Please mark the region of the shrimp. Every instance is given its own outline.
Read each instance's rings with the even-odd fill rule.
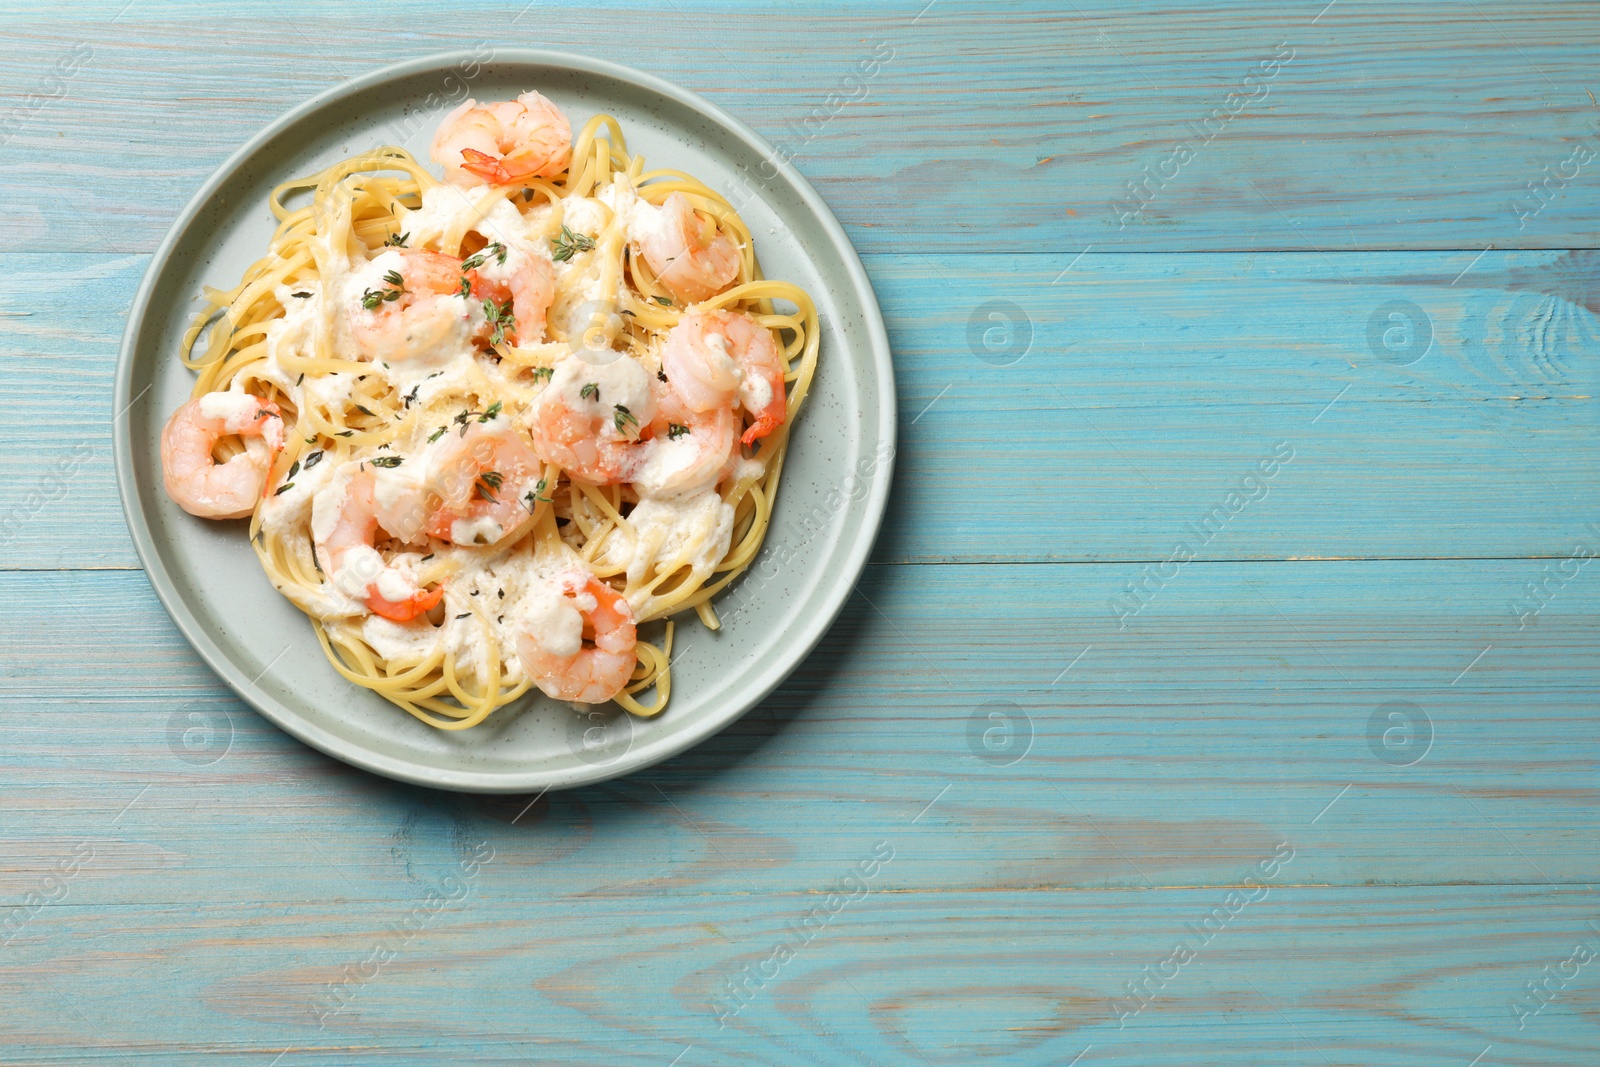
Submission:
[[[687,197],[674,191],[662,205],[654,226],[645,230],[638,242],[645,259],[661,284],[680,302],[693,303],[705,300],[725,289],[739,274],[743,262],[737,244],[729,237],[714,230],[706,234]]]
[[[550,260],[542,256],[518,252],[517,264],[505,281],[490,276],[485,265],[467,270],[465,275],[472,295],[477,298],[491,300],[499,309],[511,304],[515,335],[508,338],[513,344],[526,345],[536,344],[545,338],[546,317],[555,293],[554,269]]]
[[[430,461],[426,482],[439,501],[429,520],[426,530],[433,536],[459,544],[495,544],[533,516],[543,489],[540,458],[504,419],[497,418],[484,423],[463,423],[468,429],[464,434],[451,430]]]
[[[469,319],[459,303],[440,299],[461,294],[463,275],[459,258],[433,251],[402,249],[386,251],[371,262],[384,268],[382,288],[367,288],[360,298],[361,307],[350,316],[352,335],[358,346],[369,358],[404,360],[434,352],[453,341],[459,344],[466,339]]]
[[[534,683],[552,699],[595,704],[613,699],[629,681],[637,661],[635,617],[627,599],[585,571],[575,569],[559,576],[552,583],[535,589],[526,597],[516,646],[524,666]],[[586,632],[591,642],[585,645]]]
[[[536,92],[527,92],[514,100],[479,105],[470,98],[444,118],[435,135],[429,152],[433,161],[443,166],[446,182],[463,187],[512,184],[532,178],[553,178],[567,168],[571,159],[571,126],[565,115],[549,100]]]
[[[754,421],[740,438],[746,446],[769,434],[786,421],[785,366],[772,333],[747,314],[720,310],[706,312],[690,311],[668,333],[662,352],[663,369],[674,392],[693,410],[701,412],[731,404],[735,397]]]
[[[212,392],[186,402],[173,413],[163,429],[160,447],[165,487],[170,498],[190,514],[205,518],[229,519],[249,516],[264,495],[273,455],[284,448],[283,422],[277,405],[243,392]],[[219,440],[231,434],[245,439],[246,450],[219,464],[212,457]]]
[[[666,384],[658,384],[657,415],[650,425],[651,439],[645,443],[642,456],[632,471],[631,481],[641,493],[655,496],[688,493],[715,485],[727,474],[734,458],[734,445],[738,435],[738,424],[732,406],[724,405],[701,411],[694,411],[678,396],[670,381]]]
[[[656,417],[656,402],[650,373],[629,356],[611,352],[614,358],[608,363],[595,363],[580,355],[568,356],[558,364],[547,387],[533,406],[531,434],[534,449],[541,458],[562,468],[574,479],[596,485],[608,485],[629,480],[640,458],[640,431]]]
[[[313,546],[320,567],[338,589],[351,597],[363,600],[371,612],[397,622],[410,622],[438,604],[443,593],[442,585],[423,591],[410,576],[387,564],[373,545],[380,522],[372,472],[358,464],[348,464],[312,501]]]

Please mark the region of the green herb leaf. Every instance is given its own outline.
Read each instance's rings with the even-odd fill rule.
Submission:
[[[547,479],[541,477],[533,490],[525,494],[523,500],[531,515],[536,509],[537,503],[541,502],[548,503],[552,502],[552,498],[544,495],[547,485]]]
[[[303,459],[303,469],[308,471],[319,463],[324,457],[324,453],[320,450],[307,454]]]
[[[390,270],[383,275],[383,280],[391,286],[398,288],[403,288],[404,284],[404,278],[396,271]]]
[[[403,400],[404,407],[408,408],[418,400],[418,394],[420,387],[420,382],[410,391],[404,395]]]
[[[482,302],[485,316],[488,323],[494,327],[494,332],[490,339],[491,344],[501,344],[505,339],[505,331],[508,326],[514,326],[514,316],[512,312],[512,300],[507,300],[503,306],[497,304],[491,299],[485,298]]]
[[[660,381],[664,383],[668,382],[668,378],[663,369],[658,369],[656,376]]]
[[[353,436],[355,431],[351,430],[337,431],[336,436],[349,438],[348,437]]]
[[[394,247],[406,247],[410,234],[408,232],[391,234],[385,239],[385,246]]]
[[[480,475],[480,479],[492,489],[498,490],[502,487],[503,481],[503,476],[498,472],[492,470],[484,472]]]
[[[375,417],[374,412],[362,405],[356,403],[355,407],[358,411],[370,417]]]
[[[636,431],[638,427],[638,420],[629,410],[626,406],[618,404],[614,406],[614,413],[613,418],[616,431],[622,434],[627,434],[630,427]]]
[[[498,242],[491,242],[486,248],[465,260],[460,266],[463,271],[473,270],[481,266],[490,255],[494,255],[498,263],[503,265],[506,257],[506,247]]]
[[[278,489],[274,495],[279,496],[286,492],[294,487],[294,482],[287,482]]]
[[[428,443],[432,443],[436,441],[447,432],[448,428],[447,426],[441,426],[427,438]]]
[[[363,293],[361,300],[362,307],[369,310],[374,310],[384,299],[382,292],[369,289]]]
[[[668,432],[669,439],[675,440],[679,437],[691,432],[687,426],[675,423],[669,423]]]
[[[553,368],[549,367],[535,367],[532,371],[532,376],[535,382],[544,381],[549,381],[553,376]]]
[[[499,416],[502,411],[502,402],[497,400],[486,408],[484,412],[477,418],[480,423],[485,423]]]
[[[553,242],[552,259],[557,262],[569,261],[576,253],[589,251],[594,248],[594,241],[586,235],[575,233],[563,223],[561,235]]]
[[[399,456],[381,456],[370,459],[370,463],[375,467],[390,469],[400,466],[403,462],[403,458]]]
[[[290,296],[300,299],[309,299],[313,294],[306,292],[293,292]]]
[[[580,398],[585,399],[594,399],[598,400],[599,393],[598,384],[591,382],[584,385],[580,390]]]
[[[301,468],[300,460],[295,460],[285,475],[285,480],[291,482]]]
[[[471,282],[464,274],[461,279],[459,294],[458,295],[462,297],[466,297],[470,295],[471,289]]]
[[[652,298],[655,302],[665,306],[674,306],[673,300],[669,297],[657,295]]]

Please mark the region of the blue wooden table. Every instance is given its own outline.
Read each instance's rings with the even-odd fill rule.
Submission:
[[[0,795],[0,1060],[8,1064],[668,1064],[1455,1065],[1600,1064],[1600,850],[1596,837],[1600,607],[1600,250],[1600,10],[1591,2],[1148,2],[800,4],[316,4],[65,0],[0,15]],[[234,146],[301,99],[379,64],[447,49],[504,44],[588,51],[659,74],[709,96],[794,155],[863,251],[895,342],[902,432],[891,515],[858,593],[818,652],[765,704],[703,747],[631,779],[536,799],[442,795],[358,773],[292,741],[237,702],[184,645],[139,572],[112,483],[110,384],[124,315],[150,253],[191,192]]]

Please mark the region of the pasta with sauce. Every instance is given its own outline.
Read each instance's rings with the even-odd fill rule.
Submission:
[[[230,291],[213,290],[184,338],[184,362],[198,373],[191,399],[170,417],[161,439],[167,493],[188,512],[207,518],[248,518],[251,541],[272,585],[308,615],[335,670],[439,729],[467,729],[537,686],[551,698],[585,705],[613,700],[635,715],[657,715],[669,701],[673,617],[692,609],[707,627],[719,626],[711,600],[750,564],[763,542],[792,424],[817,367],[816,307],[798,286],[761,277],[748,228],[725,199],[682,171],[646,168],[609,115],[592,117],[574,139],[565,115],[532,91],[511,102],[464,103],[443,120],[431,146],[442,180],[402,148],[382,147],[274,189],[270,206],[279,224],[266,253]],[[658,644],[638,638],[637,626],[665,619]]]

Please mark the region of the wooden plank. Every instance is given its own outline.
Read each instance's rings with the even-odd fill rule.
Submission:
[[[69,903],[42,909],[15,943],[1,981],[10,1009],[0,1019],[12,1064],[157,1063],[182,1067],[238,1062],[309,1065],[478,1063],[732,1066],[806,1063],[1043,1064],[1179,1067],[1285,1064],[1421,1066],[1480,1063],[1592,1065],[1597,1002],[1590,961],[1562,980],[1558,970],[1580,944],[1596,952],[1596,893],[1586,888],[1455,887],[1334,889],[1285,885],[1308,853],[1298,850],[1274,879],[1227,888],[1094,892],[887,893],[869,882],[832,914],[826,901],[849,865],[800,894],[564,895],[530,902],[516,857],[544,849],[544,826],[500,846],[450,901],[451,875],[471,853],[442,846],[416,872],[409,899],[358,910],[316,902],[220,905],[188,893],[168,904],[86,909]],[[880,845],[894,854],[881,873],[930,861],[893,829],[852,843],[851,865]],[[1550,1006],[1519,1018],[1511,1005],[1552,972]],[[742,977],[749,994],[735,1015],[724,998]],[[647,886],[671,881],[672,866],[649,870]],[[1143,982],[1144,1007],[1129,993]]]
[[[1243,0],[1179,10],[1155,1],[1088,0],[1043,12],[1035,5],[913,0],[865,10],[835,1],[786,6],[782,17],[730,3],[679,2],[665,20],[645,5],[595,4],[554,14],[519,1],[477,6],[468,19],[419,0],[393,0],[380,20],[352,9],[316,9],[287,22],[272,4],[140,0],[114,20],[112,3],[74,3],[12,13],[1,30],[9,60],[1,74],[0,250],[150,251],[191,193],[227,154],[277,115],[319,91],[381,64],[450,49],[528,44],[597,54],[659,74],[709,96],[767,136],[819,185],[864,250],[1017,251],[1375,248],[1592,248],[1600,221],[1600,198],[1593,196],[1600,113],[1585,87],[1600,40],[1600,22],[1577,0],[1536,0],[1507,11],[1468,0],[1412,5],[1306,3],[1271,11]],[[649,20],[648,35],[617,32]]]
[[[901,393],[896,488],[876,558],[894,562],[1167,560],[1181,539],[1210,559],[1497,557],[1565,555],[1599,517],[1590,504],[1600,484],[1596,442],[1600,341],[1592,283],[1600,253],[1494,252],[1175,255],[868,257],[891,330]],[[20,255],[0,275],[0,376],[0,539],[8,567],[127,567],[135,564],[113,485],[108,400],[121,317],[147,259],[140,256]],[[1249,476],[1252,501],[1224,524],[1208,518]],[[1268,479],[1256,470],[1281,444],[1293,454]],[[1409,336],[1412,352],[1383,348],[1383,330],[1397,346]]]
[[[1127,565],[874,567],[818,651],[761,707],[717,737],[655,770],[616,783],[542,799],[458,799],[378,780],[312,753],[239,705],[183,644],[138,572],[0,573],[0,641],[12,653],[0,687],[0,777],[8,781],[0,888],[18,895],[82,835],[102,842],[104,851],[74,891],[78,904],[169,903],[181,889],[226,902],[389,899],[412,891],[391,873],[393,850],[412,838],[441,842],[488,818],[505,832],[519,813],[560,832],[525,864],[528,892],[633,894],[660,869],[679,871],[651,894],[798,891],[831,874],[855,843],[889,826],[937,862],[896,866],[882,882],[889,888],[1121,888],[1225,884],[1284,837],[1305,850],[1295,878],[1312,884],[1590,882],[1600,877],[1594,772],[1600,588],[1592,567],[1559,587],[1523,630],[1505,605],[1539,569],[1532,561],[1191,563],[1122,629],[1106,605],[1133,572]],[[180,738],[200,711],[217,739],[191,759]]]
[[[21,1064],[598,1064],[977,1063],[1178,1065],[1594,1063],[1600,944],[1595,744],[1600,588],[1584,555],[1596,547],[1597,224],[1600,111],[1588,89],[1600,24],[1581,1],[1207,6],[1085,0],[1063,6],[912,0],[871,7],[674,0],[670,13],[613,0],[562,11],[516,0],[461,9],[394,0],[379,17],[343,4],[294,13],[263,3],[67,0],[0,25],[0,553],[0,960],[0,1060]],[[382,63],[481,42],[598,52],[703,91],[793,153],[865,252],[891,326],[902,390],[897,488],[874,564],[821,648],[761,708],[695,750],[637,777],[546,798],[470,798],[399,786],[321,758],[244,709],[192,655],[137,572],[111,484],[108,392],[121,319],[150,251],[204,175],[264,123],[317,91]],[[217,728],[199,755],[182,742],[194,710]]]

